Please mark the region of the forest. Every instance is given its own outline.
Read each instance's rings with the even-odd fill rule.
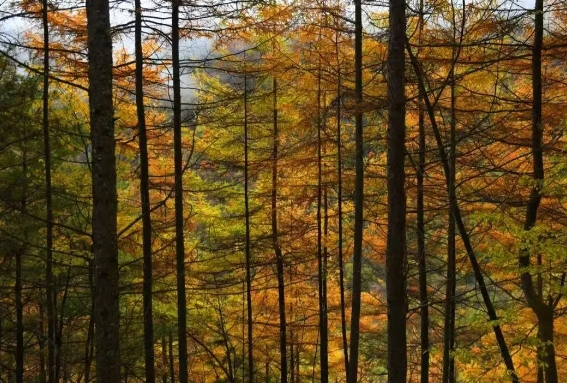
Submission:
[[[567,163],[567,2],[561,0],[29,0],[0,0],[0,383],[474,383],[559,383],[567,370]]]

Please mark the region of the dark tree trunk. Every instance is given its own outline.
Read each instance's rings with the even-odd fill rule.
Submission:
[[[544,374],[546,383],[558,383],[558,377],[554,344],[554,326],[553,309],[549,307],[548,309],[537,315],[538,319],[538,336],[539,340],[542,345],[540,348],[541,352],[538,356],[539,360],[538,362],[544,365]]]
[[[71,267],[68,267],[61,301],[60,308],[59,307],[60,313],[55,315],[55,319],[60,318],[60,320],[55,322],[56,327],[55,334],[55,347],[56,351],[55,360],[55,381],[58,382],[60,381],[60,375],[62,364],[62,356],[63,333],[64,327],[63,314],[65,310],[70,285],[71,273]],[[58,297],[57,296],[57,289],[55,289],[54,294],[54,298]],[[54,300],[54,308],[57,308],[56,300]]]
[[[320,379],[321,383],[328,383],[328,337],[327,326],[328,328],[326,293],[326,267],[324,257],[323,243],[322,212],[323,184],[322,164],[323,148],[321,130],[322,130],[321,87],[321,63],[319,59],[317,106],[317,150],[318,172],[317,197],[317,248],[318,270],[319,319],[320,347]]]
[[[337,141],[337,202],[338,236],[338,253],[339,281],[341,324],[342,344],[344,356],[345,372],[348,381],[349,358],[348,353],[347,328],[346,319],[346,302],[345,297],[344,274],[343,245],[343,222],[342,199],[342,142],[341,137],[342,99],[341,94],[342,80],[341,76],[339,56],[339,33],[337,29],[336,35],[337,73],[337,90],[336,119]]]
[[[455,132],[456,119],[455,112],[455,84],[454,67],[450,73],[451,88],[451,92],[450,145],[450,173],[447,187],[449,191],[449,207],[447,255],[447,264],[445,304],[444,333],[443,372],[442,383],[454,383],[455,379],[454,370],[454,357],[455,331],[455,311],[456,305],[455,301],[456,285],[456,254],[455,231],[454,206],[456,197],[455,190],[456,155]]]
[[[287,329],[285,299],[284,259],[279,240],[277,216],[278,173],[278,151],[279,143],[278,120],[277,85],[277,81],[274,77],[272,90],[273,102],[273,130],[272,173],[271,204],[272,245],[275,252],[277,273],[278,295],[279,317],[280,362],[280,368],[281,372],[280,383],[287,383],[288,376],[287,361]]]
[[[245,213],[245,246],[246,280],[247,323],[247,343],[248,351],[247,355],[248,367],[248,383],[254,383],[253,337],[253,312],[251,292],[252,275],[251,274],[252,269],[251,260],[250,218],[249,201],[249,137],[248,114],[248,89],[246,67],[244,69],[244,138],[245,142],[244,149],[244,191]],[[244,65],[246,65],[246,58],[244,55]]]
[[[117,233],[117,203],[113,97],[112,86],[112,73],[113,63],[109,8],[109,0],[88,0],[87,9],[89,66],[89,97],[92,155],[92,187],[93,201],[92,224],[93,248],[95,264],[95,334],[97,369],[97,383],[120,383],[119,320],[119,287]]]
[[[47,366],[49,383],[55,383],[55,318],[53,284],[53,218],[51,168],[51,155],[49,125],[49,74],[50,70],[49,57],[49,35],[48,12],[48,0],[42,0],[42,7],[43,41],[44,46],[43,69],[43,119],[42,123],[43,127],[44,152],[45,170],[46,206],[46,286],[45,290],[46,296],[47,322],[47,334],[48,362]]]
[[[427,263],[425,239],[424,198],[424,184],[426,153],[425,120],[422,100],[418,100],[419,151],[419,161],[417,175],[417,234],[419,282],[420,308],[420,349],[421,353],[420,372],[420,383],[429,383],[430,344],[429,337],[429,304],[427,286]],[[424,0],[419,0],[418,43],[421,44],[422,40],[424,25]],[[417,56],[419,57],[419,45]]]
[[[140,162],[140,187],[142,218],[143,254],[143,311],[144,333],[145,379],[146,383],[155,383],[154,327],[153,322],[153,308],[152,243],[152,233],[150,209],[149,180],[149,163],[144,100],[143,77],[142,25],[142,15],[141,0],[135,0],[135,52],[136,68],[135,72],[136,78],[136,104],[139,138]]]
[[[364,174],[363,159],[363,121],[362,111],[360,107],[363,101],[362,74],[362,13],[361,0],[355,0],[355,95],[357,105],[355,119],[355,169],[356,167],[354,205],[355,205],[354,228],[354,243],[353,260],[352,283],[351,331],[349,365],[347,376],[349,383],[357,383],[358,363],[360,330],[361,288],[361,280],[363,225]]]
[[[426,150],[424,115],[421,102],[419,105],[419,166],[417,174],[417,233],[419,281],[420,309],[421,318],[420,325],[420,345],[421,349],[420,378],[420,383],[429,383],[429,366],[430,352],[429,329],[429,304],[427,286],[427,261],[425,243],[424,201],[425,154]]]
[[[175,186],[175,223],[176,231],[177,295],[178,319],[178,337],[179,383],[188,383],[187,323],[185,275],[184,221],[183,210],[183,174],[182,141],[181,116],[181,94],[180,71],[179,44],[179,12],[180,0],[173,0],[172,11],[172,52],[173,86],[173,114],[174,148]]]
[[[407,374],[406,316],[407,310],[406,283],[406,212],[405,185],[405,71],[405,33],[406,21],[404,0],[390,0],[389,8],[390,12],[389,20],[390,30],[388,53],[388,112],[389,116],[387,165],[388,179],[388,225],[386,259],[386,279],[388,308],[388,383],[405,383]]]

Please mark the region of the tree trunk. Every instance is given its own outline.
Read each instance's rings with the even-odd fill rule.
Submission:
[[[454,207],[456,196],[455,185],[456,163],[456,150],[455,129],[456,125],[455,104],[455,84],[454,65],[450,74],[451,87],[450,132],[450,173],[447,187],[449,191],[449,207],[447,257],[447,274],[445,304],[444,339],[443,368],[443,372],[442,383],[455,383],[454,366],[455,324],[455,312],[456,304],[455,300],[456,286],[456,254],[455,231]]]
[[[149,164],[144,99],[143,78],[142,24],[142,15],[141,0],[135,0],[135,54],[136,68],[135,72],[136,80],[136,107],[138,124],[140,159],[140,187],[142,218],[143,254],[143,311],[144,333],[145,379],[146,383],[155,383],[154,327],[153,322],[153,308],[152,243],[152,233],[150,209],[149,180]]]
[[[117,232],[117,203],[113,97],[112,86],[112,72],[113,64],[109,9],[109,0],[89,0],[87,6],[89,69],[89,97],[92,155],[92,190],[93,198],[92,225],[93,249],[95,264],[95,339],[97,355],[97,372],[96,377],[98,383],[120,383],[119,320],[119,288]]]
[[[179,44],[179,12],[180,0],[173,0],[172,9],[172,52],[173,86],[173,114],[174,148],[175,186],[175,216],[176,238],[177,293],[178,325],[179,383],[188,383],[187,323],[185,275],[184,221],[183,208],[183,181],[181,111],[181,94],[180,71]]]
[[[553,309],[549,308],[536,316],[538,316],[538,337],[541,345],[540,348],[541,353],[539,353],[538,358],[539,359],[538,364],[543,364],[544,368],[545,383],[558,383],[558,377],[554,344],[554,328]]]
[[[25,369],[24,362],[24,334],[23,311],[24,306],[22,292],[23,294],[23,258],[27,251],[28,237],[26,232],[24,232],[22,242],[17,249],[15,255],[16,268],[15,283],[16,328],[16,347],[15,351],[16,373],[16,383],[24,383],[24,373]],[[22,176],[23,180],[20,207],[22,213],[25,214],[27,212],[28,184],[27,149],[25,146],[22,151]],[[24,138],[27,135],[24,129]]]
[[[355,117],[355,169],[356,167],[354,206],[355,204],[354,227],[354,241],[352,281],[351,331],[349,365],[347,376],[348,383],[357,383],[360,328],[361,284],[361,280],[363,225],[364,174],[363,159],[363,120],[362,111],[360,107],[363,101],[362,82],[362,13],[361,0],[355,0],[355,94],[357,106]]]
[[[339,33],[337,29],[336,36],[337,72],[336,119],[337,141],[337,202],[338,236],[338,254],[339,280],[340,302],[341,323],[342,345],[344,357],[345,373],[348,382],[349,359],[348,354],[347,327],[346,320],[346,302],[345,297],[344,274],[343,245],[343,222],[342,199],[342,148],[341,131],[342,105],[341,86],[342,88],[339,55]]]
[[[271,201],[272,244],[275,254],[276,260],[278,293],[279,319],[280,360],[280,366],[281,374],[280,383],[287,383],[288,376],[287,365],[287,343],[286,334],[287,328],[286,317],[285,296],[284,261],[279,239],[277,216],[278,160],[279,135],[278,128],[277,80],[273,77],[273,87],[272,91],[273,101],[273,140],[272,163],[272,178]]]
[[[45,291],[46,297],[47,321],[47,334],[48,362],[47,366],[49,383],[55,383],[55,319],[53,283],[53,218],[51,168],[51,155],[49,125],[49,74],[50,70],[49,57],[49,35],[48,12],[48,0],[42,0],[42,14],[44,54],[43,61],[43,119],[42,123],[43,127],[44,152],[45,170],[46,206],[46,285]]]
[[[326,292],[325,262],[323,252],[322,208],[323,189],[322,180],[322,141],[321,132],[322,128],[321,117],[322,110],[321,105],[321,62],[319,59],[318,83],[317,104],[317,151],[318,173],[317,196],[317,248],[318,270],[318,287],[319,309],[319,331],[321,339],[320,342],[320,379],[321,383],[328,383],[328,335],[327,331],[328,323],[326,308],[327,304],[325,290]]]
[[[426,149],[424,116],[421,102],[419,105],[419,165],[417,175],[417,233],[419,282],[420,310],[421,317],[420,324],[420,350],[421,354],[420,371],[420,383],[429,383],[429,363],[430,353],[429,330],[429,304],[427,286],[427,263],[425,243],[424,203],[424,186],[425,164],[425,155]]]
[[[420,349],[421,353],[420,370],[420,383],[429,383],[429,368],[430,352],[429,329],[429,304],[427,286],[427,262],[425,240],[424,197],[424,184],[426,153],[425,120],[422,100],[418,100],[419,152],[419,161],[417,175],[417,233],[416,233],[418,249],[419,292],[420,300]],[[420,0],[419,5],[418,38],[418,44],[421,44],[424,26],[424,0]],[[418,58],[419,56],[419,45],[418,47]]]
[[[390,31],[388,51],[388,98],[389,104],[388,111],[389,119],[388,132],[387,175],[388,197],[388,223],[386,261],[386,279],[388,308],[388,383],[405,383],[407,374],[406,316],[407,310],[406,283],[406,220],[405,179],[405,65],[405,53],[404,55],[406,21],[404,0],[390,0],[390,15],[389,19]]]
[[[253,312],[251,292],[251,281],[252,277],[251,272],[252,267],[251,262],[251,252],[249,196],[249,137],[248,114],[248,89],[246,67],[246,57],[244,56],[244,137],[245,142],[244,149],[244,191],[245,213],[245,252],[246,274],[246,291],[247,313],[247,341],[248,351],[247,355],[248,367],[248,383],[254,383],[253,337]]]

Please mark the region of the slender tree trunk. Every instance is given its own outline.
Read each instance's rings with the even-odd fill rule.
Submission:
[[[356,170],[355,183],[355,192],[354,241],[352,285],[351,330],[349,366],[347,375],[348,383],[357,383],[360,328],[361,292],[361,280],[363,225],[364,174],[363,153],[363,119],[361,105],[363,101],[362,74],[362,13],[361,0],[355,0],[355,95],[357,105],[355,117],[355,166]]]
[[[339,290],[341,302],[341,332],[345,369],[345,373],[348,383],[348,345],[347,334],[346,311],[345,288],[345,272],[343,254],[343,169],[341,131],[341,107],[342,103],[341,94],[341,73],[339,65],[337,76],[337,164],[337,208],[338,232],[338,252],[337,256],[339,265]]]
[[[339,39],[340,33],[337,28],[336,35],[337,74],[336,115],[337,149],[337,199],[338,233],[338,252],[339,280],[341,325],[342,345],[344,357],[345,373],[348,381],[349,358],[348,353],[347,329],[346,318],[346,306],[344,280],[343,240],[343,222],[342,199],[342,143],[341,138],[342,98],[341,91],[342,85],[341,64],[339,58]]]
[[[519,382],[510,353],[500,326],[498,322],[499,319],[491,299],[479,264],[461,215],[459,205],[455,199],[453,206],[455,216],[456,226],[459,233],[468,256],[484,303],[486,307],[488,316],[492,323],[493,330],[504,362],[507,369],[510,373],[511,378],[514,383]],[[448,184],[448,179],[450,175],[450,166],[447,154],[441,138],[440,131],[435,116],[433,107],[427,95],[424,78],[422,71],[417,60],[408,44],[406,48],[411,61],[412,66],[416,74],[419,88],[420,98],[424,101],[427,113],[432,127],[443,168],[443,171]]]
[[[450,75],[451,86],[450,151],[450,171],[448,187],[449,193],[449,211],[447,255],[447,273],[445,305],[444,338],[443,369],[442,383],[454,383],[455,379],[454,372],[454,358],[455,328],[455,309],[456,305],[455,301],[456,285],[456,254],[455,231],[454,206],[456,197],[455,190],[456,155],[455,132],[456,119],[455,112],[455,84],[454,67]]]
[[[49,47],[48,0],[42,0],[42,14],[44,53],[43,62],[43,119],[42,123],[43,127],[45,172],[46,204],[46,286],[45,290],[46,296],[48,352],[48,383],[55,383],[55,318],[53,284],[53,218],[51,168],[51,155],[49,125],[49,75],[50,69],[49,56],[50,56]]]
[[[95,339],[97,354],[97,372],[96,377],[98,383],[120,383],[119,320],[119,304],[117,226],[117,204],[115,148],[112,79],[113,60],[112,55],[112,41],[110,25],[109,4],[108,0],[89,0],[87,6],[89,69],[89,97],[92,155],[92,185],[93,201],[92,224],[93,246],[95,265]]]
[[[420,377],[420,383],[429,383],[429,363],[430,353],[429,330],[429,304],[427,286],[427,263],[425,243],[424,201],[425,154],[426,150],[424,115],[420,102],[419,107],[419,166],[417,174],[417,233],[419,281],[420,309],[421,316],[420,327],[421,366]]]
[[[389,116],[387,170],[388,168],[388,226],[386,260],[386,277],[388,308],[388,383],[405,383],[407,374],[406,314],[407,310],[406,281],[406,210],[405,187],[405,58],[404,52],[406,19],[405,12],[405,0],[390,0],[390,15],[389,19],[390,31],[388,53],[388,97],[389,105],[388,112]]]
[[[425,240],[424,197],[425,156],[426,152],[425,127],[423,104],[422,100],[418,100],[419,152],[419,161],[417,175],[417,234],[419,282],[420,308],[421,319],[420,322],[420,349],[421,353],[420,374],[420,383],[429,383],[429,368],[430,352],[429,329],[429,304],[427,286],[427,264]],[[419,6],[418,43],[421,44],[424,26],[424,0],[420,0]],[[419,56],[419,46],[418,48],[418,58]]]
[[[248,114],[248,90],[246,66],[246,57],[244,56],[244,138],[245,142],[244,149],[244,185],[245,219],[245,239],[246,285],[247,319],[247,340],[248,352],[247,356],[248,360],[248,383],[254,383],[254,377],[255,373],[254,369],[253,348],[253,312],[251,292],[252,275],[251,274],[252,267],[251,262],[250,215],[249,204],[249,137]]]
[[[277,216],[278,173],[278,152],[279,142],[278,119],[277,78],[273,78],[273,87],[272,91],[273,101],[273,140],[272,165],[271,211],[272,243],[276,259],[278,294],[279,318],[280,361],[281,366],[280,368],[281,372],[280,383],[287,383],[288,376],[287,361],[287,329],[285,299],[284,259],[279,240]]]
[[[64,288],[60,306],[60,313],[55,315],[55,319],[60,318],[60,320],[55,322],[56,327],[55,332],[55,347],[56,351],[55,360],[55,381],[58,382],[60,381],[60,375],[62,364],[62,351],[63,333],[64,327],[63,314],[65,310],[68,294],[71,276],[71,267],[68,267],[65,281]],[[58,308],[56,302],[54,299],[54,308]],[[57,289],[54,292],[54,297],[57,297]]]
[[[140,162],[140,187],[142,218],[143,254],[143,306],[144,340],[145,372],[146,383],[155,383],[154,327],[153,322],[153,310],[152,241],[152,227],[150,211],[149,178],[149,163],[147,135],[144,100],[143,77],[142,25],[142,13],[141,0],[135,0],[135,52],[136,68],[135,72],[136,78],[136,104],[139,138]]]
[[[175,186],[175,216],[176,240],[177,284],[178,328],[179,377],[179,383],[188,383],[187,323],[185,275],[184,221],[183,210],[183,184],[182,143],[181,116],[181,95],[180,72],[179,43],[179,12],[180,0],[173,0],[172,13],[172,53],[173,75],[173,114],[174,148]]]
[[[317,196],[317,248],[318,270],[319,317],[320,347],[320,377],[321,383],[328,383],[328,335],[327,331],[328,323],[326,308],[327,303],[325,294],[326,286],[325,267],[324,263],[323,246],[322,213],[323,183],[322,164],[322,138],[321,133],[322,127],[321,118],[322,120],[321,97],[321,60],[319,60],[318,84],[317,103],[317,151],[318,173]]]

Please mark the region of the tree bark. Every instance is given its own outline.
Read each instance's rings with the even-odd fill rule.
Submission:
[[[46,213],[46,286],[45,290],[46,298],[47,322],[47,337],[48,359],[47,366],[49,383],[55,383],[55,319],[53,275],[53,217],[52,194],[51,165],[51,154],[49,124],[49,81],[50,67],[49,58],[50,54],[49,47],[48,0],[42,0],[42,15],[44,52],[43,63],[43,119],[42,117],[45,170]]]
[[[456,145],[455,132],[456,124],[455,101],[455,83],[454,64],[451,69],[450,78],[451,83],[450,132],[449,144],[450,150],[450,173],[447,186],[449,193],[449,207],[447,257],[447,274],[445,304],[444,339],[443,370],[442,383],[455,383],[454,360],[455,328],[455,314],[456,304],[455,300],[456,286],[456,256],[455,225],[454,208],[456,197],[455,183],[456,165]],[[456,42],[454,38],[454,44],[454,48]],[[455,52],[453,48],[453,57]]]
[[[108,0],[88,0],[87,7],[89,73],[89,99],[92,153],[92,187],[93,201],[92,224],[93,248],[95,264],[95,337],[97,356],[97,372],[96,377],[98,383],[120,383],[119,320],[119,288],[117,232],[117,206],[116,173],[112,80],[113,59],[112,54],[112,43]]]
[[[176,262],[178,325],[179,383],[188,383],[187,323],[185,275],[184,219],[183,210],[183,168],[181,116],[181,94],[180,71],[179,44],[179,12],[180,0],[173,0],[172,9],[172,53],[173,87],[173,114],[174,148],[175,186],[175,215],[176,241]]]
[[[328,383],[329,376],[328,365],[328,334],[327,330],[328,324],[326,294],[326,262],[324,252],[326,253],[326,247],[323,251],[322,203],[323,193],[322,154],[323,148],[321,132],[322,128],[321,118],[321,80],[321,60],[319,60],[318,82],[317,105],[317,154],[318,172],[317,195],[317,248],[318,270],[318,287],[319,309],[319,330],[321,339],[320,342],[320,379],[321,383]]]
[[[342,345],[344,357],[345,373],[348,382],[349,359],[348,352],[347,330],[346,317],[346,302],[345,297],[344,274],[343,243],[343,225],[342,196],[342,142],[341,138],[342,98],[341,94],[342,80],[340,68],[339,51],[339,32],[337,28],[336,37],[337,71],[337,92],[336,97],[337,101],[336,108],[337,156],[337,209],[338,231],[338,255],[337,253],[339,272],[339,281],[341,325]]]
[[[145,375],[146,383],[155,383],[154,325],[153,320],[153,308],[152,243],[152,227],[150,211],[148,147],[144,100],[143,75],[142,26],[142,13],[141,0],[135,0],[135,55],[136,67],[135,71],[136,81],[136,105],[139,139],[140,161],[140,190],[142,215],[143,259],[143,310]]]
[[[357,105],[355,117],[355,190],[354,203],[355,207],[354,224],[354,239],[352,287],[351,330],[349,365],[347,375],[348,383],[357,383],[360,328],[361,290],[361,280],[363,225],[364,175],[363,158],[363,119],[362,111],[360,107],[363,101],[362,74],[362,13],[361,0],[355,0],[355,96]]]
[[[273,110],[273,129],[272,170],[271,208],[272,244],[276,259],[278,294],[279,320],[280,360],[280,368],[281,372],[280,383],[287,383],[288,376],[287,361],[287,329],[285,299],[284,259],[279,240],[277,213],[278,169],[278,152],[279,142],[278,119],[277,86],[277,81],[274,77],[272,82]]]
[[[427,286],[427,262],[425,238],[424,201],[424,184],[426,153],[425,120],[422,100],[418,100],[419,154],[419,159],[417,175],[417,233],[416,233],[418,249],[419,292],[420,300],[420,349],[421,353],[420,368],[420,383],[429,383],[430,344],[429,337],[429,303]],[[424,26],[424,0],[420,0],[419,5],[418,38],[418,44],[421,44]],[[417,55],[419,58],[419,45]]]
[[[388,224],[386,258],[386,279],[388,308],[388,383],[405,383],[407,374],[406,314],[407,310],[406,281],[406,213],[405,182],[405,52],[404,54],[406,21],[405,10],[405,0],[390,0],[389,6],[390,14],[389,19],[390,31],[388,51],[388,111],[389,119],[388,130],[387,175],[388,197]]]
[[[247,355],[248,367],[248,383],[254,383],[254,370],[253,347],[253,312],[251,292],[252,275],[251,274],[252,268],[251,261],[252,263],[251,245],[249,197],[249,137],[248,114],[248,79],[246,69],[246,58],[244,54],[244,141],[244,191],[245,213],[245,244],[246,290],[247,314],[247,341],[248,351]]]

